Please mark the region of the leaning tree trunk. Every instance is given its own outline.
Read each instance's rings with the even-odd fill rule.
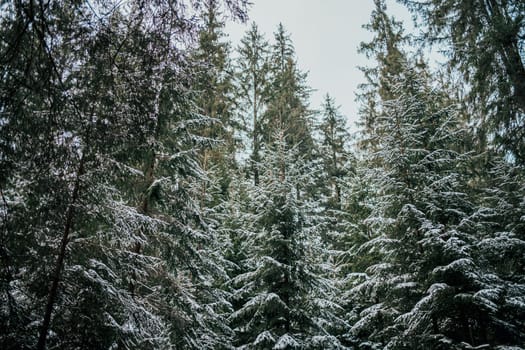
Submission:
[[[54,270],[50,289],[48,295],[43,322],[41,328],[37,345],[37,350],[44,350],[46,346],[46,341],[50,326],[52,314],[57,295],[66,253],[67,246],[69,242],[69,236],[73,228],[75,213],[75,207],[77,204],[79,198],[81,181],[81,177],[84,173],[84,153],[80,160],[79,167],[77,172],[71,199],[66,212],[66,220],[58,254]]]

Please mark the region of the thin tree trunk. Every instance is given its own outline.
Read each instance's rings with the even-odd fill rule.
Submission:
[[[514,42],[507,46],[502,46],[500,50],[505,65],[507,73],[513,86],[514,99],[518,107],[523,114],[525,111],[525,68],[524,66],[517,48],[517,44],[518,43]]]
[[[80,160],[79,166],[76,177],[72,194],[71,201],[67,209],[65,225],[53,275],[51,287],[49,291],[43,321],[41,328],[37,345],[37,350],[44,350],[46,346],[46,341],[50,326],[54,306],[58,292],[58,288],[64,263],[67,246],[69,242],[69,236],[73,228],[75,212],[75,207],[79,198],[80,188],[80,179],[84,172],[84,153]]]
[[[514,100],[521,112],[525,112],[525,67],[519,52],[518,41],[518,37],[516,36],[511,38],[504,38],[507,40],[500,40],[498,50],[504,65],[507,74],[513,88]],[[482,7],[489,23],[492,23],[492,26],[496,26],[496,23],[501,22],[508,26],[514,21],[506,12],[505,9],[501,9],[499,4],[493,0],[488,0],[485,6]]]
[[[259,185],[259,172],[258,168],[260,159],[259,158],[259,147],[258,136],[259,128],[258,124],[259,122],[257,116],[257,97],[256,86],[254,86],[253,109],[253,152],[252,157],[253,167],[254,185],[257,186]]]
[[[332,168],[336,173],[338,177],[339,175],[337,159],[337,156],[334,141],[335,143],[335,132],[334,127],[335,126],[331,125],[331,131],[330,129],[331,137],[332,161]],[[341,201],[340,197],[341,193],[336,177],[332,174],[332,180],[334,185],[335,195],[335,199],[336,209],[340,209]]]

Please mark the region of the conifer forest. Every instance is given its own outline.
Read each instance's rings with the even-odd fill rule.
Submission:
[[[373,38],[356,48],[370,63],[361,69],[367,81],[351,92],[359,104],[357,131],[352,133],[337,101],[327,94],[321,106],[312,105],[307,72],[300,68],[292,37],[284,22],[267,35],[251,20],[249,0],[0,0],[0,349],[147,349],[336,349],[525,350],[525,2],[521,0],[396,0],[413,15],[411,26],[392,15],[386,0],[369,0],[375,8],[362,24]],[[232,42],[224,30],[227,22],[247,23],[242,41]],[[427,47],[443,52],[445,60],[440,66],[429,63]]]

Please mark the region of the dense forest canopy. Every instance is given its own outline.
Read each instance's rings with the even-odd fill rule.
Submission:
[[[248,0],[49,0],[0,1],[0,349],[484,349],[525,350],[525,212],[525,3],[520,0],[397,0],[413,14],[418,33],[406,33],[404,23],[391,16],[384,0],[374,0],[374,9],[364,26],[373,38],[356,48],[371,61],[362,70],[366,80],[355,93],[360,104],[358,133],[351,134],[337,101],[328,94],[318,109],[311,107],[307,73],[301,69],[290,33],[282,23],[269,38],[250,20]],[[241,42],[230,42],[224,30],[228,20],[248,23]],[[444,66],[429,65],[425,47],[436,47],[446,53]]]

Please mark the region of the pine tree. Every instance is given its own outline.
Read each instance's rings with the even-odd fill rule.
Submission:
[[[342,201],[342,188],[345,182],[345,176],[349,175],[352,158],[348,150],[350,138],[348,131],[346,129],[346,122],[344,118],[340,113],[333,99],[327,94],[322,107],[321,122],[319,126],[321,137],[321,146],[320,153],[323,160],[323,165],[325,176],[329,179],[328,183],[330,188],[329,196],[327,207],[340,210]]]
[[[268,43],[260,32],[256,24],[252,23],[251,29],[245,35],[241,40],[241,44],[238,49],[239,57],[237,61],[236,79],[240,94],[238,97],[240,101],[240,110],[245,120],[245,124],[252,126],[247,128],[251,140],[251,153],[250,158],[252,175],[255,186],[259,183],[259,172],[258,167],[261,160],[261,151],[263,139],[262,119],[264,114],[266,102],[268,98],[269,60]],[[251,122],[247,120],[251,117]]]
[[[523,115],[525,111],[525,60],[523,51],[525,22],[524,18],[525,4],[521,1],[501,1],[485,0],[464,2],[455,0],[439,1],[409,1],[401,0],[413,13],[419,16],[420,24],[424,31],[422,39],[431,44],[444,45],[450,56],[449,64],[459,69],[468,84],[472,86],[470,93],[471,100],[484,127],[488,127],[496,143],[512,154],[516,161],[523,162],[525,158],[524,147],[524,132]]]
[[[274,41],[271,54],[270,92],[263,125],[266,143],[271,142],[272,135],[277,130],[281,129],[285,131],[286,139],[290,146],[299,145],[301,155],[311,154],[314,147],[312,135],[312,123],[307,106],[307,100],[309,96],[309,89],[306,84],[306,74],[300,71],[297,66],[294,47],[289,35],[281,23],[274,34]]]
[[[479,238],[475,245],[474,254],[485,275],[483,281],[482,289],[474,296],[473,301],[477,307],[489,311],[477,320],[485,342],[492,344],[516,345],[523,344],[525,337],[523,330],[523,320],[525,300],[523,277],[524,269],[522,256],[525,248],[525,244],[523,232],[523,173],[522,169],[511,164],[500,156],[492,154],[491,160],[486,163],[484,175],[476,184],[477,209],[470,219],[470,230],[476,233]]]
[[[516,345],[521,335],[516,329],[519,323],[496,311],[506,308],[507,302],[493,285],[497,279],[478,254],[479,229],[473,227],[478,210],[469,188],[468,174],[464,167],[472,163],[471,155],[457,152],[457,144],[463,134],[459,120],[453,109],[442,102],[447,100],[425,80],[425,74],[408,67],[398,80],[396,93],[399,98],[384,103],[385,118],[378,119],[377,143],[381,150],[373,153],[374,163],[380,166],[374,170],[379,201],[368,220],[372,229],[377,230],[373,238],[360,246],[358,252],[376,255],[377,260],[366,268],[364,280],[353,288],[354,295],[362,301],[368,300],[369,306],[361,310],[352,330],[353,334],[364,339],[360,346],[396,348],[453,348],[463,343],[475,347],[483,344],[498,345]],[[507,324],[504,331],[496,325],[503,323]],[[514,285],[509,288],[515,292],[521,287]]]
[[[236,345],[249,348],[274,348],[278,349],[339,347],[339,342],[327,332],[330,322],[326,321],[331,307],[328,303],[322,304],[322,300],[313,289],[317,287],[317,292],[321,293],[320,282],[316,269],[316,260],[312,254],[318,240],[315,226],[307,214],[305,197],[294,192],[298,189],[296,182],[305,180],[304,171],[299,171],[296,154],[289,150],[282,131],[278,136],[274,147],[267,152],[260,184],[253,189],[253,213],[256,224],[251,239],[252,244],[247,264],[251,267],[250,271],[235,277],[234,282],[238,287],[238,298],[245,301],[244,305],[231,316],[236,334]]]
[[[374,33],[373,39],[367,43],[360,43],[359,52],[363,54],[369,59],[374,59],[377,65],[373,67],[360,67],[361,71],[365,74],[366,83],[359,86],[358,98],[361,102],[361,123],[365,133],[374,133],[375,121],[381,113],[381,102],[394,98],[393,93],[393,79],[399,75],[402,71],[402,67],[406,60],[403,45],[407,43],[408,38],[404,33],[403,25],[393,17],[389,17],[387,13],[387,8],[384,0],[374,0],[375,8],[372,12],[370,22],[362,27]],[[369,140],[365,139],[361,141],[365,147],[373,147]]]
[[[380,150],[372,154],[374,161],[381,165],[374,172],[380,201],[373,210],[368,221],[375,224],[370,228],[377,230],[372,239],[362,244],[359,250],[363,253],[379,251],[378,261],[366,269],[367,279],[354,288],[355,294],[364,293],[372,305],[360,312],[360,319],[353,327],[354,334],[382,343],[392,345],[398,335],[396,321],[400,315],[408,311],[421,296],[424,283],[420,278],[425,275],[418,270],[425,268],[424,260],[428,258],[420,245],[425,236],[425,231],[432,228],[434,220],[427,218],[429,214],[423,205],[435,210],[443,204],[427,203],[434,195],[427,192],[433,190],[431,186],[433,181],[440,181],[442,185],[451,186],[447,181],[438,180],[442,176],[447,180],[447,176],[439,172],[430,180],[431,159],[426,156],[441,158],[442,166],[455,161],[448,158],[453,154],[429,144],[427,140],[441,140],[444,135],[437,136],[435,132],[443,132],[442,127],[449,128],[449,114],[445,111],[431,111],[432,97],[425,96],[429,89],[414,70],[409,79],[400,81],[399,90],[394,92],[401,97],[384,103],[384,117],[377,119],[375,142]],[[423,178],[420,172],[427,172]]]
[[[210,238],[192,192],[192,179],[202,176],[193,155],[200,142],[193,132],[207,119],[197,118],[190,101],[188,80],[192,73],[184,63],[186,59],[173,40],[179,43],[195,35],[191,19],[184,14],[185,4],[145,6],[130,1],[124,9],[108,1],[95,8],[84,2],[69,4],[62,2],[48,4],[32,2],[8,5],[2,13],[2,62],[1,101],[2,167],[2,326],[5,330],[0,339],[3,348],[43,348],[47,346],[63,348],[160,348],[174,346],[206,347],[206,335],[214,330],[198,317],[211,315],[205,307],[194,302],[206,291],[199,280],[210,277],[207,253],[198,248]]]
[[[228,174],[229,169],[235,166],[235,153],[236,143],[234,131],[238,126],[233,114],[233,107],[235,103],[233,93],[233,75],[230,54],[230,43],[224,40],[225,35],[223,29],[225,25],[221,11],[220,2],[216,0],[206,0],[201,14],[203,25],[199,32],[198,46],[191,56],[200,67],[192,88],[200,92],[196,98],[196,103],[204,115],[217,121],[203,131],[202,136],[216,146],[203,151],[201,165],[205,171],[217,167],[214,172],[219,176],[222,192],[217,194],[224,196],[226,194],[230,178]],[[207,197],[206,193],[208,184],[203,183],[202,196]],[[212,205],[216,203],[217,199],[212,197]]]
[[[5,73],[15,80],[2,80],[2,89],[20,88],[20,94],[3,94],[2,107],[8,118],[2,133],[16,149],[8,159],[12,165],[11,171],[5,176],[7,197],[5,202],[11,202],[5,226],[9,232],[21,232],[18,236],[10,234],[4,246],[7,256],[16,252],[16,259],[10,259],[9,271],[27,271],[7,283],[5,293],[6,297],[14,306],[9,317],[21,323],[7,327],[13,331],[6,340],[6,347],[28,346],[44,348],[50,329],[56,329],[57,338],[49,340],[56,344],[61,344],[60,320],[52,319],[53,313],[70,316],[64,312],[72,305],[69,292],[83,274],[70,280],[71,252],[77,240],[94,231],[93,221],[104,202],[94,202],[91,193],[97,193],[97,176],[104,168],[103,157],[129,145],[117,142],[128,137],[139,142],[144,140],[147,113],[138,105],[129,104],[112,79],[113,64],[101,53],[114,51],[114,47],[105,37],[112,28],[111,20],[118,20],[118,14],[109,17],[105,26],[87,37],[91,27],[83,19],[95,17],[86,3],[72,8],[59,2],[36,11],[36,4],[16,4],[2,18],[7,28],[20,30],[6,36],[26,43],[23,48],[15,41],[5,46]],[[93,347],[103,346],[111,338],[100,333],[108,331],[94,317],[85,335],[79,332],[69,339],[69,344],[80,344],[92,335]],[[130,94],[141,90],[145,85],[139,81],[130,88]],[[111,113],[116,105],[121,108],[121,114]],[[25,95],[32,95],[33,104],[25,100]],[[58,25],[56,18],[60,19],[64,25]],[[36,24],[24,28],[24,23]],[[120,39],[118,30],[114,39]],[[31,302],[21,296],[28,295]],[[34,142],[22,142],[25,138]],[[20,71],[24,75],[16,78]],[[125,73],[129,67],[123,66]],[[17,187],[22,182],[27,185]]]

